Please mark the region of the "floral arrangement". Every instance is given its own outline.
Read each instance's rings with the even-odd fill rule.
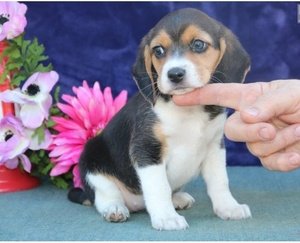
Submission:
[[[61,188],[67,188],[72,179],[75,187],[81,186],[78,164],[80,154],[86,141],[100,133],[113,116],[124,106],[127,100],[127,91],[122,91],[114,100],[110,88],[106,87],[102,93],[99,82],[95,82],[91,88],[85,80],[81,87],[73,87],[74,96],[64,94],[61,98],[65,103],[59,103],[59,85],[53,90],[59,79],[58,73],[53,70],[52,65],[48,61],[48,57],[44,55],[45,49],[36,38],[32,41],[24,39],[24,30],[27,24],[25,15],[27,10],[26,5],[18,2],[0,2],[0,86],[7,85],[8,89],[0,92],[0,102],[11,102],[18,105],[15,114],[5,114],[0,120],[0,164],[10,169],[19,167],[36,176],[43,177],[49,177],[55,185]]]

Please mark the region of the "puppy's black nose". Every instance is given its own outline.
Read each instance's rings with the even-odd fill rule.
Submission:
[[[181,68],[177,67],[170,69],[167,74],[169,79],[170,79],[170,81],[174,83],[178,83],[182,81],[184,77],[185,73],[185,70]]]

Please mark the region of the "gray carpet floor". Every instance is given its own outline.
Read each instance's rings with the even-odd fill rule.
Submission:
[[[67,191],[58,189],[46,182],[36,189],[14,193],[0,193],[0,240],[119,240],[162,240],[166,241],[181,240],[264,240],[300,240],[300,170],[289,173],[270,172],[260,167],[229,167],[228,171],[232,193],[240,203],[248,203],[252,212],[252,218],[240,221],[224,221],[216,217],[213,213],[210,201],[207,195],[203,181],[199,178],[193,181],[186,187],[186,191],[195,197],[196,201],[193,207],[179,213],[185,216],[190,226],[187,230],[182,231],[160,232],[151,228],[150,219],[145,211],[132,214],[128,222],[124,223],[107,223],[99,216],[93,207],[86,207],[69,202],[66,197]]]

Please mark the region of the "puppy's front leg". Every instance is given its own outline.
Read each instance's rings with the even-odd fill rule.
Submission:
[[[224,148],[220,148],[220,144],[216,143],[212,144],[207,157],[202,166],[202,171],[203,177],[207,185],[207,192],[211,199],[213,206],[214,211],[216,215],[223,219],[242,219],[251,217],[251,213],[248,205],[244,204],[240,204],[235,200],[230,191],[229,186],[227,173],[226,168],[226,153]]]
[[[140,179],[141,184],[144,198],[147,210],[150,215],[153,228],[160,230],[177,230],[186,229],[188,225],[184,217],[179,215],[175,210],[172,201],[172,192],[167,178],[165,165],[162,163],[160,164],[150,165],[142,167],[138,167],[137,172]]]

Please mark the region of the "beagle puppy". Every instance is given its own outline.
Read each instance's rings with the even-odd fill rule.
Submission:
[[[215,214],[223,219],[242,219],[251,217],[249,206],[236,202],[229,189],[223,140],[223,129],[226,117],[225,109],[217,106],[197,106],[181,107],[174,104],[171,98],[173,95],[186,93],[210,83],[219,82],[243,82],[250,65],[249,57],[234,34],[220,23],[198,10],[189,8],[172,12],[160,20],[157,24],[142,40],[133,70],[133,77],[137,84],[139,91],[110,122],[100,134],[88,141],[80,158],[80,169],[84,190],[77,188],[71,190],[68,195],[70,200],[78,203],[87,204],[93,203],[105,220],[112,222],[122,222],[127,220],[132,212],[146,209],[150,216],[153,228],[160,230],[179,230],[188,228],[188,223],[176,210],[191,208],[195,199],[183,190],[184,186],[201,173],[206,183],[208,194],[211,200]]]

